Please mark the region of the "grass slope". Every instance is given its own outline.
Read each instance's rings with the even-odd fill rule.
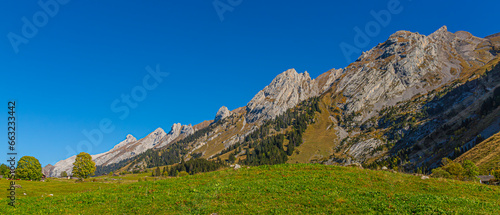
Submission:
[[[456,159],[457,162],[462,162],[466,160],[470,160],[474,162],[478,166],[480,170],[480,174],[485,174],[485,175],[489,174],[492,169],[496,169],[500,167],[500,133],[497,133],[474,147]]]
[[[303,144],[297,147],[293,155],[289,157],[288,163],[309,163],[312,161],[316,161],[329,158],[334,152],[334,148],[336,145],[335,139],[336,141],[338,139],[333,128],[333,124],[329,117],[331,116],[325,103],[329,102],[327,97],[323,97],[319,105],[322,113],[316,113],[315,123],[309,125],[303,135]]]
[[[147,178],[150,180],[155,180],[151,177],[147,177],[152,173],[142,173],[138,174],[131,174],[123,176],[103,176],[87,179],[85,183],[75,183],[75,179],[68,180],[66,179],[51,178],[47,180],[49,182],[31,181],[15,181],[15,183],[23,187],[16,189],[18,199],[30,197],[40,197],[52,194],[55,196],[60,196],[75,193],[81,193],[118,186],[121,184],[128,184],[137,182],[140,177],[142,179]],[[1,179],[0,182],[0,200],[6,200],[8,193],[6,189],[9,187],[10,180]],[[94,178],[97,182],[91,182]]]
[[[8,207],[6,198],[1,200],[0,214],[172,214],[248,214],[263,213],[298,214],[339,213],[343,214],[358,213],[410,213],[425,214],[440,213],[481,214],[500,214],[500,188],[472,183],[441,179],[422,180],[416,176],[380,171],[364,170],[353,168],[329,166],[314,164],[284,164],[282,165],[253,167],[249,169],[244,168],[237,171],[230,169],[215,172],[162,180],[116,185],[91,191],[44,198],[37,196],[19,198],[19,206],[15,209]],[[41,189],[52,182],[43,184]],[[84,184],[73,184],[77,187]]]

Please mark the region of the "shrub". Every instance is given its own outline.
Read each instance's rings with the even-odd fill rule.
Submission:
[[[178,176],[181,177],[189,175],[190,174],[185,171],[180,171],[182,172],[179,172]]]
[[[492,175],[498,180],[500,180],[500,168],[492,171]]]
[[[450,173],[453,178],[458,179],[462,179],[465,171],[464,172],[464,168],[460,164],[455,162],[451,162],[451,163],[444,167],[443,167],[446,171]]]
[[[479,174],[479,169],[473,162],[469,160],[465,160],[463,164],[464,172],[464,176],[465,176],[467,180],[474,180]]]
[[[469,160],[465,160],[463,164],[457,163],[447,158],[443,158],[442,162],[443,166],[432,170],[432,176],[435,177],[446,178],[450,178],[460,180],[475,180],[477,175],[479,174],[479,170],[477,166],[471,161]]]
[[[440,167],[440,168],[433,169],[432,171],[432,175],[431,175],[432,177],[441,178],[451,178],[451,174],[445,170]]]

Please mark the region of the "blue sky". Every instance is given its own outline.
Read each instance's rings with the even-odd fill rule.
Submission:
[[[349,63],[340,47],[341,42],[355,46],[355,27],[362,29],[377,20],[369,13],[387,10],[399,2],[398,13],[391,13],[391,20],[372,34],[368,44],[357,48],[363,52],[384,41],[397,30],[408,30],[428,35],[445,24],[451,32],[464,30],[481,37],[500,32],[496,8],[500,7],[499,1],[484,1],[471,3],[467,1],[427,1],[423,0],[377,1],[278,1],[249,0],[233,1],[222,0],[216,1],[223,20],[215,8],[212,0],[196,1],[60,1],[57,12],[51,5],[52,14],[48,14],[34,1],[3,1],[0,11],[0,70],[2,75],[0,102],[4,106],[0,126],[0,139],[6,140],[7,101],[17,101],[17,152],[21,155],[31,155],[39,159],[43,166],[66,158],[72,152],[67,148],[77,151],[78,143],[88,139],[82,132],[99,129],[99,123],[104,119],[114,127],[113,131],[103,135],[102,141],[85,151],[95,154],[109,150],[129,133],[140,139],[160,126],[168,132],[172,123],[193,124],[212,119],[220,106],[225,105],[231,110],[243,106],[278,74],[292,67],[299,72],[308,71],[313,78],[330,69],[346,67]],[[163,73],[169,73],[154,89],[148,90],[135,108],[129,108],[129,114],[113,111],[111,104],[125,95],[138,91],[148,73],[146,66],[156,68],[157,64]],[[37,28],[36,34],[27,27],[23,35],[24,17]],[[0,163],[5,163],[7,144],[5,140],[0,152]],[[18,52],[13,48],[11,40],[15,34],[25,42],[17,44]],[[154,84],[155,79],[149,79],[149,85]],[[360,53],[351,55],[355,60]]]

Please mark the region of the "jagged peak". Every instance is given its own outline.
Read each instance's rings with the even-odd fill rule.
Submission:
[[[447,34],[452,34],[452,33],[448,31],[447,26],[443,25],[445,26],[443,26],[431,34],[430,33],[429,37],[434,38],[441,37]]]
[[[188,125],[183,125],[182,127],[181,134],[190,134],[194,133],[194,129],[192,125],[190,124]]]
[[[129,134],[125,137],[127,138],[116,145],[114,146],[112,150],[118,149],[119,148],[130,143],[134,142],[138,141],[137,140],[133,135]],[[95,156],[99,156],[106,153],[102,153]]]
[[[401,31],[397,31],[390,36],[389,35],[389,39],[393,38],[402,37],[406,37],[410,35],[419,34],[417,33],[405,30],[399,30]]]
[[[283,72],[275,77],[272,82],[273,83],[277,81],[289,80],[289,79],[293,80],[306,78],[304,79],[308,80],[311,80],[310,74],[306,71],[303,73],[299,73],[293,68],[292,68]]]
[[[176,132],[176,131],[180,131],[182,128],[182,127],[181,123],[174,123],[171,127],[171,129],[169,133],[167,134],[172,134]]]
[[[133,135],[129,134],[126,136],[126,140],[132,141],[136,141],[137,140]]]
[[[445,25],[443,25],[443,26],[439,28],[436,32],[448,32],[447,26]]]
[[[165,131],[160,127],[158,128],[152,133],[156,133],[154,134],[159,133],[165,133]]]
[[[296,70],[294,68],[290,68],[292,69],[289,69],[283,72],[282,74],[287,75],[291,75],[298,74]]]
[[[489,35],[484,38],[487,39],[491,39],[497,37],[499,37],[500,35],[500,33],[494,33],[496,34]]]
[[[218,111],[215,117],[214,122],[220,121],[221,120],[231,115],[231,113],[227,107],[226,106],[222,106]]]
[[[303,76],[310,77],[310,74],[306,71],[303,73],[302,74]]]

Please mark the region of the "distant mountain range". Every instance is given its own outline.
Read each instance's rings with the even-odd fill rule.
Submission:
[[[287,158],[286,162],[310,162],[343,165],[358,163],[375,168],[382,166],[397,166],[408,171],[427,170],[437,167],[443,157],[455,158],[473,148],[476,144],[500,131],[500,97],[494,89],[500,85],[500,34],[480,38],[463,31],[452,33],[444,26],[427,36],[407,31],[399,31],[390,36],[388,40],[365,52],[354,62],[344,69],[333,69],[312,80],[307,72],[298,74],[293,68],[280,74],[245,106],[231,111],[224,107],[220,108],[213,119],[194,126],[174,124],[168,134],[159,128],[140,140],[130,135],[108,152],[91,156],[102,171],[131,170],[179,162],[181,158],[188,160],[194,157],[227,159],[232,152],[241,162],[256,153],[270,149],[259,144],[267,143],[266,138],[286,135],[285,146],[279,146],[277,150],[288,150],[292,141],[295,149]],[[54,177],[65,171],[70,175],[74,156],[43,168],[44,174]],[[302,143],[295,146],[292,134],[286,133],[297,130],[301,115],[313,117],[311,121],[307,121],[306,130],[299,132]],[[312,116],[305,111],[310,105],[315,105],[316,113]],[[298,117],[293,120],[287,116]]]

